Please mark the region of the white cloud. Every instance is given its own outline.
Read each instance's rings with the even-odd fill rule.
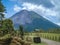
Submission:
[[[50,0],[54,3],[55,7],[53,8],[57,13],[58,11],[57,17],[60,18],[60,0]]]
[[[21,10],[21,7],[17,6],[19,5],[14,5],[14,11],[16,11],[17,12]]]
[[[6,15],[5,11],[3,14]]]
[[[60,27],[60,23],[55,23],[58,24]]]
[[[17,11],[21,10],[22,9],[31,10],[36,12],[45,16],[55,16],[59,15],[57,11],[56,10],[57,5],[55,8],[51,9],[47,8],[42,5],[38,5],[26,2],[25,2],[22,4],[23,8],[22,8],[17,5],[14,6],[14,10]],[[52,2],[52,4],[56,5],[54,1],[55,0],[50,1]],[[57,9],[58,9],[58,8],[57,7]]]
[[[40,14],[42,14],[48,16],[56,16],[57,14],[57,12],[55,10],[49,9],[41,5],[38,5],[29,3],[25,2],[27,3],[23,3],[22,6],[25,7],[26,10],[30,10],[35,11]]]
[[[22,6],[26,8],[25,9],[29,10],[33,10],[38,6],[30,3],[23,3]]]

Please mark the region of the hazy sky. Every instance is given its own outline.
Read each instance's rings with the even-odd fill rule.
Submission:
[[[6,8],[6,12],[7,12],[5,15],[6,18],[8,18],[15,14],[16,13],[24,9],[31,11],[35,11],[37,13],[41,15],[45,18],[59,25],[60,25],[60,0],[2,0],[2,2]]]

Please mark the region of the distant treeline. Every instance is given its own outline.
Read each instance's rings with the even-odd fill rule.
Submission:
[[[47,30],[41,29],[35,29],[33,32],[45,33],[60,33],[60,28],[51,28]]]

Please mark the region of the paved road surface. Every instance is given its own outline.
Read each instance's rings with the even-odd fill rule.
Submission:
[[[42,42],[45,42],[49,45],[60,45],[60,42],[58,42],[46,39],[41,38]]]

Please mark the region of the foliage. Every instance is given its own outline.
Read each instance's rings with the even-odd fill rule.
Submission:
[[[3,24],[1,29],[0,27],[0,37],[2,34],[2,36],[9,33],[11,34],[12,33],[14,29],[13,26],[13,22],[9,19],[5,19],[4,21],[3,19]]]
[[[4,12],[5,10],[5,8],[3,4],[2,5],[2,0],[0,0],[0,12]]]
[[[51,28],[46,31],[46,32],[51,33],[60,33],[60,28]]]
[[[23,40],[24,33],[22,24],[21,26],[20,24],[19,29],[20,35]]]
[[[48,30],[40,29],[36,29],[32,32],[35,32],[38,33],[36,32],[41,33],[59,33],[60,35],[60,28],[49,28]]]
[[[3,4],[2,5],[2,0],[0,0],[0,29],[2,26],[3,21],[2,23],[4,16],[3,12],[4,13],[5,12],[5,8]]]
[[[5,19],[7,20],[4,20],[3,24],[3,28],[7,29],[5,30],[10,30],[10,31],[14,30],[13,27],[13,22],[9,19]]]

